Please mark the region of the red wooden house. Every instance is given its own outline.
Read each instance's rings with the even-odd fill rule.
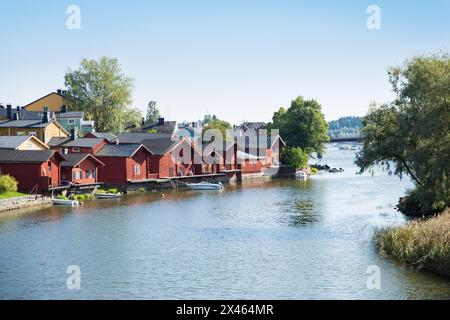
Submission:
[[[60,153],[52,150],[1,150],[0,155],[0,174],[5,175],[7,174],[13,176],[18,182],[18,189],[22,192],[42,192],[47,191],[53,187],[58,187],[60,184],[60,164],[64,159]]]
[[[98,181],[98,168],[105,166],[100,160],[90,154],[73,153],[64,155],[65,160],[61,164],[61,180],[69,181],[73,184],[77,185],[84,184],[82,185],[96,184]]]
[[[100,160],[105,166],[99,168],[98,173],[98,180],[108,184],[126,184],[129,182],[134,182],[148,179],[149,175],[149,159],[152,153],[143,144],[129,144],[119,145],[113,144],[111,145],[104,145],[102,149],[101,149],[93,155]]]
[[[178,141],[175,141],[170,138],[165,138],[161,139],[156,139],[144,140],[143,144],[152,152],[149,161],[149,178],[166,178],[178,176],[190,176],[198,174],[198,170],[194,165],[194,157],[197,155],[193,147],[186,138]]]

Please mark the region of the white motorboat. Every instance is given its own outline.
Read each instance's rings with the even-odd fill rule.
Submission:
[[[58,205],[73,206],[77,206],[79,205],[79,201],[75,200],[64,199],[60,199],[54,198],[52,201],[53,205]]]
[[[113,193],[96,193],[95,196],[96,197],[100,199],[114,199],[122,197],[122,194],[119,192],[115,194]]]
[[[224,187],[221,182],[215,183],[205,182],[201,182],[199,183],[186,183],[186,186],[190,188],[192,190],[223,190],[224,188]]]
[[[307,173],[303,171],[299,171],[298,173],[297,171],[295,178],[296,176],[296,179],[305,181],[309,178],[308,177]]]

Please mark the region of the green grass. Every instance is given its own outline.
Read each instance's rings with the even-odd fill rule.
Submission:
[[[377,232],[375,236],[375,244],[382,256],[393,258],[416,269],[422,269],[431,271],[446,276],[450,277],[450,208],[443,213],[432,218],[416,220],[403,227],[393,228]]]
[[[0,193],[0,199],[7,199],[17,197],[27,196],[28,195],[23,193],[17,192],[7,192],[5,193]]]

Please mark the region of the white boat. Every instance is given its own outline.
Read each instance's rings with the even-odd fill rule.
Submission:
[[[100,199],[111,199],[118,198],[122,197],[122,194],[119,192],[115,194],[111,193],[96,193],[95,196]]]
[[[76,200],[69,200],[53,198],[52,201],[53,205],[57,205],[74,206],[78,206],[79,204],[80,203]]]
[[[301,171],[300,171],[296,173],[296,179],[306,181],[308,177],[309,176],[305,173],[307,172]]]
[[[221,182],[215,183],[205,182],[201,182],[199,183],[186,183],[186,186],[190,188],[192,190],[223,190],[224,188],[224,187]]]

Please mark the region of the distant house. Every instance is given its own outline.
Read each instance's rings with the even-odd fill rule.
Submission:
[[[77,129],[79,132],[86,133],[95,131],[94,125],[94,121],[89,121],[84,119],[84,112],[80,111],[65,111],[63,108],[63,111],[55,113],[55,117],[58,122],[68,131],[72,129]]]
[[[149,165],[149,177],[154,178],[166,178],[178,176],[191,176],[196,174],[196,168],[194,165],[194,150],[191,144],[185,138],[179,141],[175,141],[165,138],[167,139],[158,139],[144,140],[143,143],[151,153]],[[187,151],[187,155],[183,153]]]
[[[251,173],[258,172],[271,167],[278,167],[281,162],[281,158],[282,148],[286,147],[284,140],[278,135],[264,135],[258,134],[247,136],[239,137],[236,139],[237,143],[237,156],[238,168],[242,170],[242,173]]]
[[[266,124],[267,123],[261,122],[245,122],[240,125],[234,127],[234,133],[236,137],[239,137],[243,135],[248,132],[250,132],[258,134],[260,130],[264,128]]]
[[[4,175],[7,174],[13,176],[18,182],[18,187],[19,191],[28,193],[31,192],[43,192],[47,191],[53,187],[58,187],[60,184],[60,164],[64,159],[61,154],[55,151],[51,150],[0,150],[0,175]]]
[[[105,145],[110,143],[107,139],[99,138],[77,138],[77,130],[71,129],[70,137],[66,138],[54,138],[50,140],[48,144],[52,149],[60,151],[63,154],[79,153],[86,154],[94,154],[101,149]]]
[[[98,168],[105,166],[100,160],[90,154],[76,153],[72,154],[65,154],[64,156],[65,160],[61,164],[61,179],[72,183],[77,185],[82,184],[94,184],[98,182]]]
[[[0,136],[0,149],[17,150],[46,150],[50,148],[44,143],[37,138],[33,136]]]
[[[23,109],[29,114],[27,115],[23,115],[21,119],[26,119],[27,116],[31,118],[33,112],[37,117],[44,112],[50,112],[50,116],[56,120],[68,131],[71,129],[76,128],[83,133],[95,131],[94,125],[94,121],[85,120],[83,111],[70,111],[71,102],[67,95],[67,91],[59,89],[55,92],[53,92],[28,104]]]
[[[93,155],[106,165],[103,167],[99,168],[99,174],[98,179],[107,184],[126,184],[129,182],[134,182],[148,179],[149,175],[149,157],[151,156],[151,152],[143,144],[124,144],[122,145],[113,144],[109,145],[106,145]]]
[[[142,132],[154,131],[154,132],[162,134],[168,134],[172,135],[175,133],[177,126],[177,122],[175,121],[167,121],[163,118],[158,118],[158,122],[154,123],[150,122],[144,122],[140,130]]]
[[[64,106],[68,107],[71,103],[69,98],[66,97],[67,91],[58,89],[56,92],[52,92],[30,103],[25,106],[26,110],[30,111],[41,112],[47,111],[52,112],[59,112],[63,111]]]
[[[201,174],[213,173],[214,174],[233,170],[237,170],[237,164],[236,143],[233,141],[224,141],[222,145],[216,146],[214,142],[208,143],[203,143],[202,146],[203,164]]]
[[[112,133],[94,132],[90,132],[86,134],[85,133],[84,138],[94,138],[107,139],[110,143],[114,143],[117,139],[117,135],[116,135]]]
[[[7,107],[7,120],[0,120],[0,136],[35,136],[45,143],[47,143],[52,137],[68,137],[69,133],[56,121],[50,118],[50,114],[44,111],[42,120],[22,120],[16,116],[14,118],[11,108]]]

